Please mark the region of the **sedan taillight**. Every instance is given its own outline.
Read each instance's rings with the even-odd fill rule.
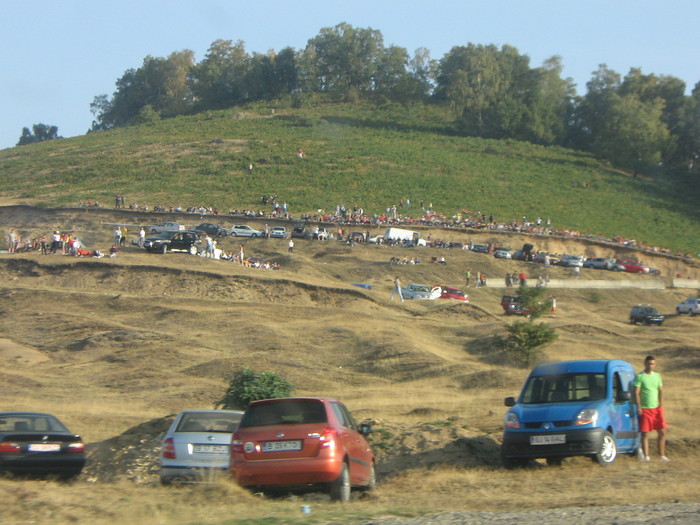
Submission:
[[[70,443],[67,448],[67,452],[70,453],[83,453],[84,451],[84,443],[80,442],[73,442],[75,443]]]
[[[10,442],[0,442],[0,453],[7,453],[20,452],[21,450],[20,445],[16,443]]]
[[[173,438],[167,438],[163,441],[161,450],[162,452],[162,457],[170,459],[176,459],[175,448]]]

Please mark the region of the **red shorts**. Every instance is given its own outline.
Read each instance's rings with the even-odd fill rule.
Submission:
[[[664,429],[668,426],[664,418],[663,407],[657,407],[659,408],[646,409],[642,409],[642,413],[639,417],[639,428],[640,432],[648,432],[654,430]]]

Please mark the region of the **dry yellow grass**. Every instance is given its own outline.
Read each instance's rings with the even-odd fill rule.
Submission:
[[[4,506],[3,523],[131,522],[136,523],[225,523],[243,517],[264,522],[307,523],[299,511],[300,500],[314,505],[312,519],[322,522],[342,518],[345,523],[385,514],[417,514],[444,509],[546,508],[554,506],[697,500],[700,399],[699,319],[671,316],[662,327],[634,327],[625,322],[631,304],[652,303],[667,314],[690,292],[685,290],[556,291],[560,306],[555,317],[544,319],[558,329],[559,340],[545,351],[547,360],[620,357],[640,366],[645,354],[655,354],[666,383],[671,463],[642,465],[627,457],[605,470],[584,459],[567,460],[561,468],[535,468],[514,473],[497,468],[497,450],[504,410],[503,397],[516,394],[528,371],[514,367],[488,347],[487,337],[502,331],[501,289],[470,289],[471,305],[453,305],[444,301],[389,303],[391,278],[398,273],[404,281],[461,285],[465,267],[495,276],[532,266],[463,251],[421,250],[422,260],[444,253],[449,265],[388,266],[389,257],[406,253],[403,249],[299,241],[291,258],[283,240],[246,240],[246,252],[281,261],[280,272],[243,268],[230,263],[174,254],[161,257],[126,248],[116,259],[76,259],[58,256],[0,254],[0,339],[10,342],[2,346],[3,410],[23,409],[53,412],[91,444],[113,437],[136,425],[187,408],[209,408],[221,397],[233,370],[240,366],[276,371],[298,385],[297,394],[331,396],[344,400],[359,419],[375,419],[377,428],[393,433],[405,456],[394,455],[379,469],[385,474],[376,493],[345,506],[332,505],[322,498],[262,500],[230,484],[177,489],[126,482],[57,484],[52,482],[0,480]],[[78,211],[44,217],[15,215],[1,227],[43,234],[59,223],[77,232],[89,246],[105,249],[112,230]],[[550,250],[581,252],[573,242],[550,243]],[[651,264],[668,274],[679,264],[660,258]],[[620,278],[620,274],[584,272],[583,278]],[[463,241],[465,234],[435,231],[433,235]],[[241,241],[226,239],[220,243],[227,251]],[[351,285],[360,282],[374,285],[366,291]],[[565,276],[565,270],[554,268],[551,276]],[[516,237],[505,242],[515,247],[521,239]],[[698,272],[696,267],[685,267],[684,274]]]

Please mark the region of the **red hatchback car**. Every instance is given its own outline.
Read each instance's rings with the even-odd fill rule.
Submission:
[[[453,299],[460,300],[465,302],[469,302],[469,298],[465,292],[459,288],[447,286],[436,285],[432,288],[440,288],[440,294],[439,298],[446,299]]]
[[[374,488],[376,481],[375,474],[374,455],[364,436],[371,431],[371,426],[364,424],[358,427],[347,408],[336,400],[324,398],[281,398],[253,402],[248,406],[237,430],[232,436],[231,459],[231,473],[238,483],[243,486],[271,490],[295,490],[322,487],[328,490],[332,500],[349,501],[352,487]]]
[[[637,261],[630,259],[619,259],[615,262],[619,265],[623,266],[625,272],[645,274],[649,273],[650,271],[649,267]]]

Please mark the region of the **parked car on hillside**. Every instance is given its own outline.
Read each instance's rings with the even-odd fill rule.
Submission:
[[[0,474],[8,473],[23,476],[57,476],[62,479],[69,479],[79,475],[86,461],[83,441],[79,436],[72,433],[54,416],[46,413],[24,412],[0,412]]]
[[[584,261],[583,266],[584,268],[601,269],[615,271],[624,270],[623,266],[616,263],[614,260],[606,258],[598,257],[600,258],[589,258]]]
[[[440,296],[440,291],[435,290],[426,285],[413,283],[408,285],[401,290],[404,299],[416,299],[433,300]]]
[[[279,227],[273,227],[270,232],[270,238],[276,238],[285,239],[287,236],[287,231],[285,227],[281,227],[277,226]]]
[[[615,262],[623,267],[624,271],[626,272],[644,274],[648,274],[650,270],[646,265],[638,261],[630,259],[619,259]]]
[[[508,259],[512,259],[512,252],[510,248],[504,247],[499,247],[494,249],[493,256],[496,258]]]
[[[200,235],[196,232],[190,231],[174,231],[169,232],[164,232],[157,236],[151,237],[147,237],[144,242],[145,251],[165,254],[170,251],[174,251],[187,252],[193,255],[198,254],[202,243],[200,239]]]
[[[631,309],[629,318],[631,324],[635,324],[639,322],[645,325],[655,324],[662,325],[665,318],[657,309],[649,305],[637,305]]]
[[[193,231],[203,233],[215,237],[225,236],[229,233],[225,228],[219,225],[211,223],[202,223],[191,230]]]
[[[469,299],[466,293],[462,290],[458,288],[449,286],[436,285],[432,288],[435,292],[440,294],[438,298],[445,299],[453,299],[462,301],[469,302]]]
[[[691,316],[700,314],[700,298],[689,298],[677,305],[676,310],[679,315],[685,313]]]
[[[548,259],[550,265],[557,265],[560,259],[558,255],[550,253],[542,252],[538,252],[540,253],[535,254],[533,258],[534,262],[542,264],[546,264]]]
[[[325,398],[283,398],[254,401],[249,405],[231,442],[231,473],[240,486],[269,490],[322,488],[328,491],[332,500],[346,501],[350,499],[352,487],[361,487],[368,490],[373,489],[376,483],[374,453],[364,437],[372,431],[368,424],[357,425],[348,409],[337,400]]]
[[[556,264],[560,266],[567,267],[582,267],[585,259],[581,256],[565,254],[564,253]]]
[[[489,246],[484,244],[473,244],[471,247],[471,251],[473,251],[479,253],[488,253],[489,251]]]
[[[230,236],[237,237],[247,237],[256,238],[262,236],[262,232],[251,227],[247,225],[235,225],[230,228],[228,233]]]
[[[311,234],[307,228],[303,226],[297,226],[292,229],[291,236],[292,238],[309,239],[311,238]]]
[[[185,229],[185,227],[176,222],[170,221],[166,221],[152,226],[148,229],[150,233],[157,233],[173,231],[181,231]]]
[[[500,303],[506,315],[511,315],[526,316],[531,313],[531,309],[527,309],[523,307],[520,296],[516,295],[503,295]]]
[[[160,466],[160,480],[162,484],[181,483],[201,483],[214,481],[218,476],[228,472],[230,460],[230,446],[232,434],[236,430],[243,415],[243,411],[219,410],[184,410],[177,415],[166,433],[161,445]]]

